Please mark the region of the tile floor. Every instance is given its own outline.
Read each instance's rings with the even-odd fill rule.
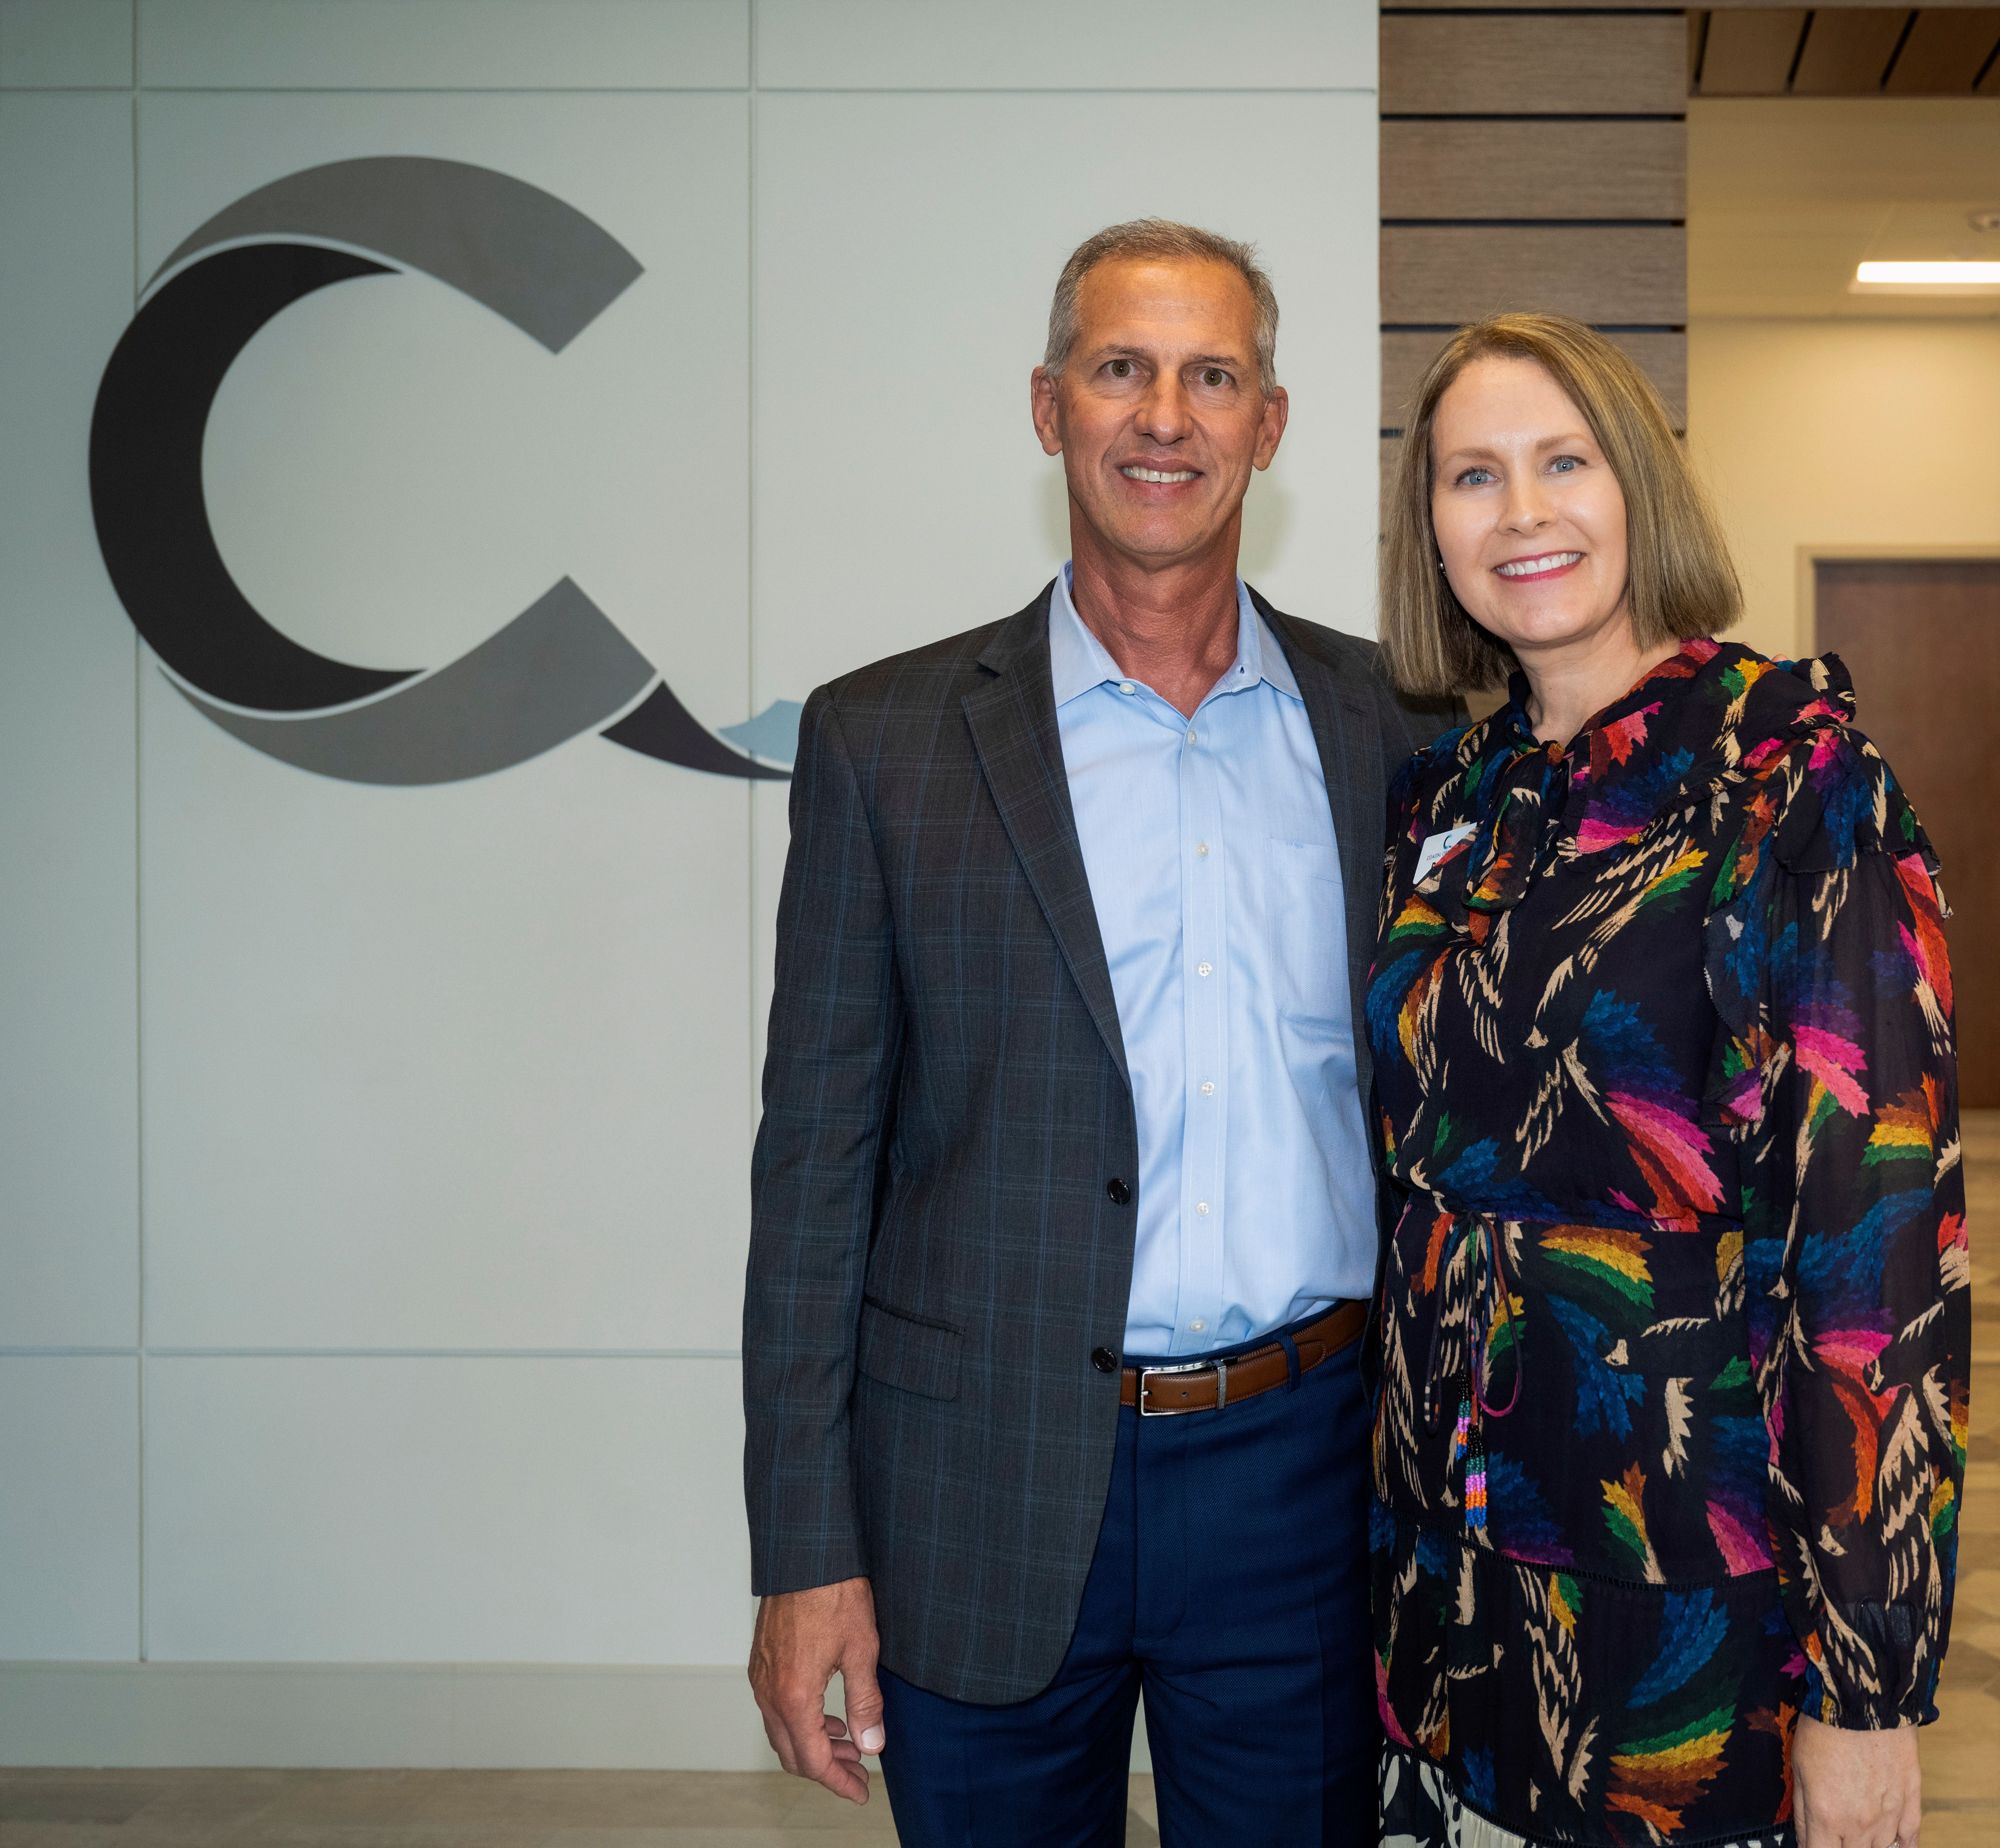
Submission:
[[[653,1772],[0,1770],[0,1848],[859,1848],[896,1841],[881,1794],[863,1811],[779,1775]],[[1967,1118],[1965,1134],[1974,1259],[1974,1344],[1971,1445],[1954,1630],[1945,1673],[1942,1722],[1924,1736],[1927,1817],[1922,1848],[2000,1848],[2000,1296],[2000,1230],[2000,1111]],[[1127,1844],[1158,1843],[1151,1779],[1134,1778]]]

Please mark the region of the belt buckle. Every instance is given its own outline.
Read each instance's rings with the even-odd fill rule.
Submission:
[[[1228,1360],[1207,1358],[1183,1363],[1144,1368],[1140,1369],[1137,1397],[1137,1409],[1141,1417],[1177,1416],[1212,1408],[1203,1404],[1153,1408],[1148,1404],[1147,1383],[1151,1376],[1182,1375],[1213,1368],[1217,1376],[1217,1392],[1213,1409],[1221,1410],[1227,1403]]]

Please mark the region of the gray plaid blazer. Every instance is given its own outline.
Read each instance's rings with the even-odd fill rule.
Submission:
[[[801,720],[758,1138],[743,1344],[747,1496],[755,1591],[761,1595],[870,1576],[885,1666],[918,1685],[963,1700],[1000,1704],[1033,1696],[1054,1677],[1071,1636],[1102,1513],[1120,1405],[1117,1372],[1132,1269],[1138,1162],[1135,1117],[1107,963],[1086,880],[1059,742],[1047,637],[1050,587],[1015,616],[855,671],[812,693]],[[1284,616],[1256,598],[1293,667],[1320,751],[1336,825],[1357,1023],[1380,886],[1388,776],[1451,715],[1398,699],[1376,667],[1374,644]],[[1370,1070],[1364,1037],[1357,1050],[1364,1097]]]

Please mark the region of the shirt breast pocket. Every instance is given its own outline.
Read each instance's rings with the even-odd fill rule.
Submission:
[[[1334,844],[1270,837],[1265,840],[1265,925],[1273,956],[1272,993],[1279,1014],[1293,1024],[1328,1031],[1345,1026],[1349,1015],[1342,877]]]

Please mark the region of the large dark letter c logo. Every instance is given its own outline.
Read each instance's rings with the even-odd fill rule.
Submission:
[[[709,731],[689,714],[648,661],[581,589],[565,577],[481,644],[436,671],[375,668],[332,659],[300,645],[265,619],[240,592],[218,551],[202,493],[202,448],[210,410],[228,367],[264,325],[294,301],[334,283],[410,269],[428,273],[491,309],[552,352],[559,352],[643,273],[636,259],[594,222],[554,196],[493,170],[437,159],[381,156],[312,168],[256,190],[209,220],[173,252],[159,274],[178,271],[145,300],[105,367],[89,443],[91,491],[100,547],[115,589],[137,629],[174,675],[179,692],[217,725],[268,755],[332,777],[377,784],[425,784],[473,777],[526,760],[623,712],[602,734],[621,745],[694,770],[754,779],[785,775]],[[763,754],[790,757],[776,708],[745,731]]]

